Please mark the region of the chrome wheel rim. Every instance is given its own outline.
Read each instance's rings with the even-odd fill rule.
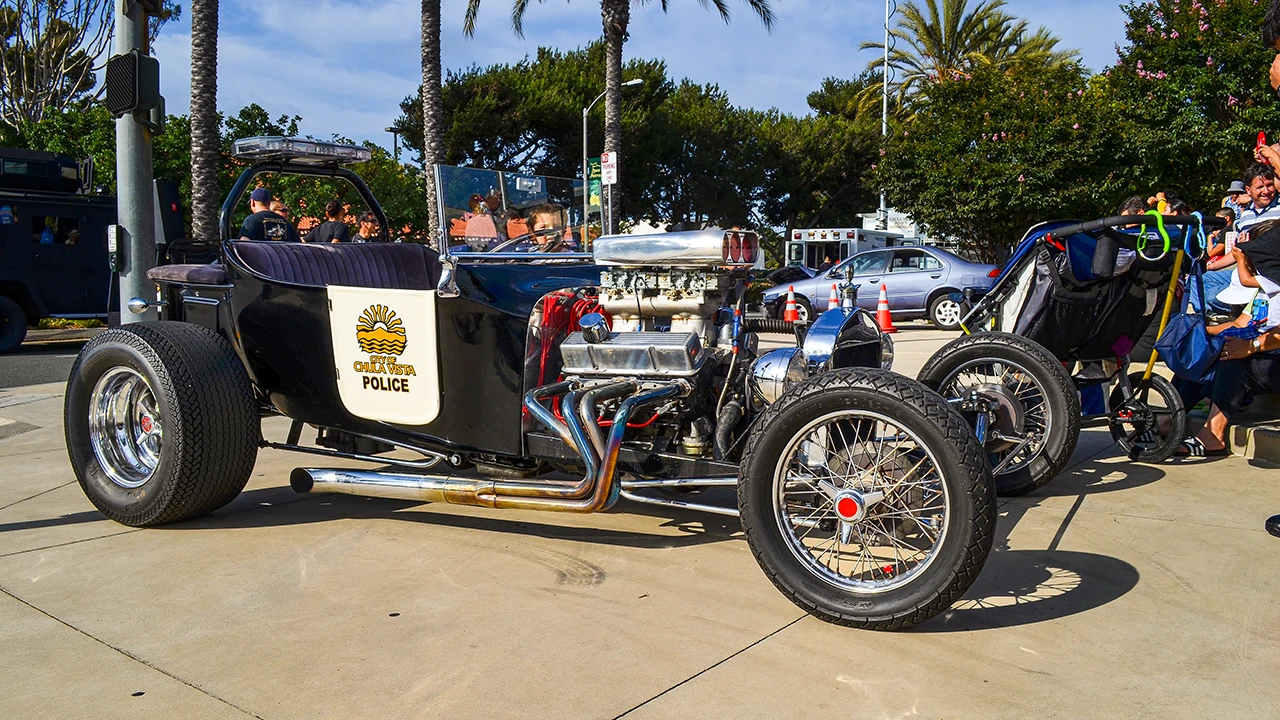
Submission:
[[[804,323],[809,321],[809,309],[807,305],[797,302],[796,307],[798,322]]]
[[[949,399],[965,398],[972,390],[984,396],[984,387],[1000,386],[1020,404],[1020,418],[1016,420],[1017,433],[1005,438],[1009,441],[1005,449],[988,453],[994,476],[1016,472],[1040,455],[1053,428],[1053,421],[1044,390],[1027,369],[1015,362],[991,358],[981,358],[961,366],[948,375],[939,386],[940,394]],[[1001,425],[998,421],[992,427]]]
[[[104,374],[95,385],[89,402],[89,434],[94,453],[101,468],[115,484],[128,489],[140,487],[152,477],[160,460],[163,432],[159,409],[153,392],[145,378],[131,368],[117,366]]]
[[[913,582],[933,563],[950,530],[951,502],[934,453],[913,433],[885,415],[869,411],[841,410],[817,418],[795,435],[780,458],[774,474],[773,501],[777,524],[792,554],[817,578],[839,589],[864,594],[881,594]]]
[[[950,299],[947,299],[940,302],[935,308],[935,318],[939,324],[950,327],[960,324],[961,318],[961,308],[960,304]]]

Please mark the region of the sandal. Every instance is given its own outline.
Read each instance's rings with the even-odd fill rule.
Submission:
[[[1193,437],[1184,440],[1176,455],[1182,457],[1226,457],[1232,454],[1230,448],[1225,446],[1217,449],[1208,449],[1200,439]]]

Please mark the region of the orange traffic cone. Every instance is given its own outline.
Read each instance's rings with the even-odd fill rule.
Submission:
[[[797,310],[794,290],[794,286],[789,286],[784,313],[783,320],[789,322],[797,322],[800,318]]]
[[[837,285],[832,283],[827,310],[840,308],[840,300]]]
[[[880,292],[876,315],[876,321],[882,332],[888,334],[898,332],[893,325],[887,298],[887,284],[881,283]]]

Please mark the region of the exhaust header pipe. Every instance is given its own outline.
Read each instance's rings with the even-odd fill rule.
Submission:
[[[630,380],[583,388],[580,383],[564,382],[533,390],[526,396],[525,404],[536,418],[558,434],[579,453],[587,469],[582,480],[575,482],[524,482],[485,478],[344,469],[296,468],[289,479],[295,492],[326,492],[426,502],[436,502],[494,508],[530,509],[588,513],[609,509],[618,499],[621,491],[616,479],[616,464],[628,420],[636,409],[689,394],[691,385],[681,380],[664,383],[653,389],[640,391],[636,383]],[[590,434],[582,425],[586,417],[595,425],[596,403],[629,394],[616,411],[607,438],[599,437],[598,427]],[[565,392],[562,407],[563,423],[541,403],[543,398]]]

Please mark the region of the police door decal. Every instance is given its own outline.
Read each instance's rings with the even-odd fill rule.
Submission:
[[[395,290],[328,286],[330,321],[339,394],[346,409],[358,417],[407,425],[426,425],[437,417],[440,406],[440,397],[435,310],[436,291]]]

